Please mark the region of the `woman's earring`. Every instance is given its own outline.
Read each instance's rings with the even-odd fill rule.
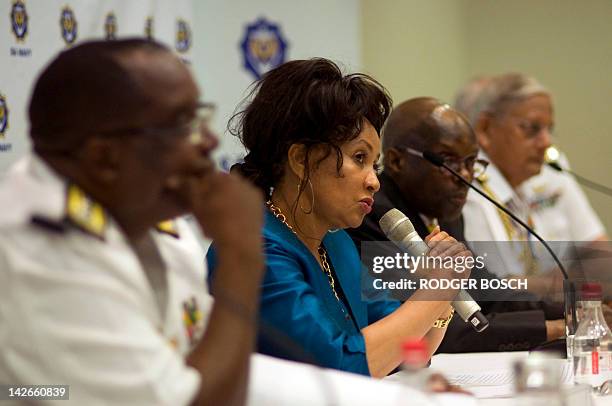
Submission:
[[[314,196],[314,191],[312,183],[310,179],[308,179],[308,183],[310,188],[311,194],[311,206],[309,210],[305,210],[302,206],[303,205],[299,204],[299,207],[301,211],[305,214],[310,214],[313,212],[314,206],[315,197]],[[299,200],[300,193],[301,187],[301,181],[297,183],[298,195],[298,202]]]

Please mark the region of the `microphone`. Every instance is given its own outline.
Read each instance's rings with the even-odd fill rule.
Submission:
[[[443,167],[455,177],[463,183],[486,199],[514,220],[540,241],[558,266],[563,275],[565,281],[568,281],[568,283],[564,283],[564,297],[575,298],[575,287],[573,283],[569,283],[569,278],[565,268],[547,242],[528,225],[501,204],[490,197],[484,192],[475,186],[454,170],[445,163],[443,158],[436,154],[426,151],[421,154],[421,157],[438,167]],[[574,334],[577,327],[576,309],[572,302],[570,308],[572,321],[571,325],[567,326],[568,330],[568,334]],[[566,302],[566,308],[568,307]]]
[[[430,249],[418,234],[410,220],[400,211],[394,208],[386,212],[379,221],[380,226],[385,235],[400,248],[404,250],[411,255],[416,256],[425,255]],[[460,290],[455,298],[452,302],[452,306],[465,322],[470,323],[477,332],[482,332],[489,326],[489,322],[482,313],[480,307],[466,291]]]
[[[545,159],[546,163],[552,168],[559,172],[563,172],[567,173],[571,175],[581,184],[599,192],[607,195],[612,197],[612,188],[606,186],[593,181],[586,178],[572,171],[567,168],[563,168],[559,163],[559,152],[553,145],[546,150]]]

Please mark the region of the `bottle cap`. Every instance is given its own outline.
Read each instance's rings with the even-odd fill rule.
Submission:
[[[592,282],[582,284],[581,292],[581,296],[582,300],[602,300],[602,288],[601,284]]]
[[[410,339],[402,342],[402,352],[404,364],[407,365],[417,367],[424,367],[427,363],[428,359],[427,352],[427,345],[425,341],[421,339]]]

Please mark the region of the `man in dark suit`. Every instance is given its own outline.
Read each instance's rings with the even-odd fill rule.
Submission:
[[[424,238],[436,224],[459,241],[465,241],[461,213],[469,189],[444,169],[436,167],[416,154],[423,151],[435,153],[444,159],[445,163],[470,180],[487,165],[477,159],[478,145],[474,133],[464,116],[433,98],[417,98],[406,101],[394,109],[386,124],[383,140],[384,170],[380,176],[381,190],[376,194],[373,210],[365,219],[360,228],[348,230],[359,249],[361,241],[383,241],[388,240],[378,225],[379,218],[391,208],[397,208],[409,217],[419,235]],[[481,333],[477,333],[466,323],[458,317],[453,318],[438,352],[466,352],[527,350],[545,341],[561,337],[564,333],[563,310],[561,305],[542,302],[527,293],[500,292],[508,301],[484,301],[479,303],[490,322],[489,328]],[[497,277],[484,269],[472,273],[473,277],[492,279]]]

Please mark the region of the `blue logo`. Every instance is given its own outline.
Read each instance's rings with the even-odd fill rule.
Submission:
[[[104,25],[105,37],[108,40],[115,40],[117,35],[117,20],[115,14],[111,11],[106,16]]]
[[[15,36],[18,41],[24,41],[26,36],[28,32],[28,15],[26,11],[25,3],[21,0],[17,0],[13,2],[10,15],[11,19],[11,24],[12,30]]]
[[[191,33],[188,23],[182,19],[178,19],[177,22],[176,47],[177,51],[181,53],[185,53],[190,49],[192,40]]]
[[[0,139],[4,139],[5,133],[8,128],[8,116],[9,112],[6,101],[5,97],[1,94],[0,95]]]
[[[244,60],[244,68],[251,72],[256,79],[260,79],[262,75],[280,65],[286,61],[286,55],[287,43],[281,33],[279,25],[268,21],[264,18],[260,18],[252,24],[247,26],[245,35],[241,44]]]
[[[150,16],[146,19],[145,24],[145,31],[144,29],[145,37],[149,40],[153,40],[154,38],[154,21],[152,16]]]
[[[77,22],[74,13],[70,7],[67,6],[62,9],[61,13],[60,22],[61,34],[63,38],[67,45],[71,45],[76,41],[77,37]]]

